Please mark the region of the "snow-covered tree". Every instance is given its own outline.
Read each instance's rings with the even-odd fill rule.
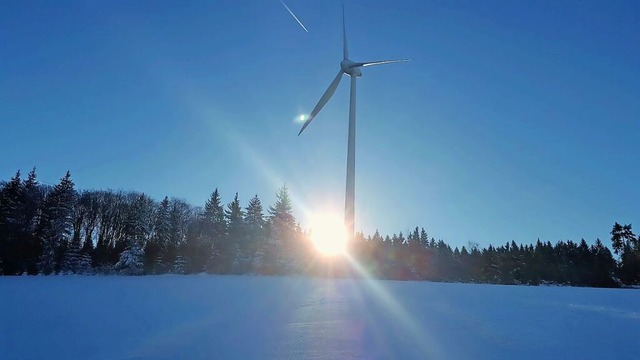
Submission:
[[[132,241],[130,245],[121,253],[119,260],[115,265],[115,269],[121,273],[127,275],[142,275],[143,273],[144,265],[143,261],[144,255],[144,251],[142,245],[137,241]]]
[[[162,273],[164,269],[164,257],[166,253],[170,238],[170,199],[166,196],[155,209],[153,223],[153,234],[150,239],[146,244],[145,249],[145,262],[147,265],[147,271],[151,273]]]
[[[113,251],[120,256],[116,265],[116,270],[135,273],[139,270],[134,266],[132,271],[123,270],[123,264],[133,264],[129,260],[136,259],[140,253],[140,261],[143,265],[144,247],[151,236],[152,230],[154,206],[154,201],[145,194],[137,193],[131,193],[126,196],[126,203],[119,206],[124,213],[124,223],[121,229],[122,233],[121,237],[115,243]],[[123,254],[127,254],[128,258],[124,259],[128,261],[123,262]]]
[[[80,254],[80,256],[77,271],[78,274],[88,274],[92,273],[92,258],[90,254],[88,252],[82,251]]]
[[[123,192],[99,191],[96,195],[98,199],[98,221],[96,229],[96,245],[93,253],[94,265],[100,268],[108,268],[118,261],[119,255],[116,251],[116,244],[122,244],[125,236],[125,226],[127,222],[127,210],[129,205],[130,197]]]
[[[97,191],[82,191],[79,195],[75,206],[72,242],[78,245],[79,249],[78,254],[78,265],[77,272],[82,273],[86,273],[90,272],[92,262],[91,257],[94,253],[94,238],[99,223],[101,193]]]
[[[81,272],[80,265],[82,254],[81,249],[77,241],[73,240],[69,245],[64,254],[63,262],[60,271],[64,274],[75,274]]]
[[[72,233],[74,208],[76,199],[76,193],[74,189],[74,185],[69,170],[66,174],[46,197],[44,207],[40,221],[38,233],[42,246],[42,253],[38,266],[40,274],[49,274],[59,270],[66,249]]]
[[[172,269],[172,273],[177,274],[185,274],[187,266],[187,262],[185,258],[183,256],[179,255],[177,255],[175,260],[174,260]]]

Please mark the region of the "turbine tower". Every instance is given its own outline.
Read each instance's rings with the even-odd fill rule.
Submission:
[[[355,62],[349,59],[346,31],[344,12],[344,3],[342,8],[343,36],[343,59],[340,63],[340,70],[320,99],[304,123],[298,135],[302,133],[334,94],[344,74],[350,76],[351,81],[350,94],[348,141],[345,204],[345,225],[349,238],[353,238],[355,231],[355,141],[356,119],[356,78],[362,76],[360,68],[364,67],[409,61],[412,59],[387,60],[363,62]]]

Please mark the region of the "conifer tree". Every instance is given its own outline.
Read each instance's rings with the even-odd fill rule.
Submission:
[[[144,256],[144,251],[141,244],[137,240],[131,239],[131,242],[120,255],[119,260],[116,264],[115,267],[116,270],[125,275],[143,275],[144,264],[143,260]]]
[[[234,273],[239,273],[245,269],[246,269],[247,258],[246,253],[246,233],[244,223],[244,217],[245,215],[238,198],[238,193],[236,193],[232,202],[228,204],[225,213],[228,226],[228,239],[227,239],[229,251],[227,255],[226,267],[227,267]]]
[[[616,222],[611,232],[611,239],[614,252],[620,256],[620,262],[618,271],[620,278],[625,284],[634,285],[640,284],[640,237],[638,237],[633,233],[631,224],[623,225]]]
[[[80,238],[79,236],[74,236],[69,243],[66,250],[64,254],[63,262],[61,268],[61,272],[64,274],[73,274],[80,273],[86,269],[81,269],[81,264],[82,256]]]
[[[172,272],[174,274],[179,274],[181,275],[186,273],[187,264],[187,260],[181,255],[177,255],[173,263]]]
[[[246,208],[244,221],[247,233],[247,249],[246,249],[252,269],[256,272],[262,271],[263,264],[266,248],[266,222],[264,217],[262,204],[257,194],[249,202],[248,206]]]
[[[196,211],[193,214],[193,218],[188,226],[185,237],[185,243],[182,250],[185,258],[185,273],[199,273],[206,270],[207,262],[210,256],[211,248],[211,244],[207,239],[204,230],[204,222],[202,213]]]
[[[17,265],[18,255],[16,249],[18,245],[18,237],[20,221],[21,209],[20,203],[23,192],[23,184],[21,180],[21,174],[18,170],[14,177],[0,188],[0,258],[6,259],[3,265],[3,273],[12,274],[17,271],[18,263]]]
[[[631,250],[635,249],[638,245],[638,240],[632,230],[631,224],[623,225],[616,222],[615,223],[611,232],[611,236],[612,246],[616,254],[620,254],[627,250]]]
[[[292,206],[286,185],[283,185],[276,195],[276,201],[274,205],[269,208],[269,227],[270,231],[268,243],[269,243],[266,254],[265,259],[268,265],[273,266],[270,272],[291,272],[294,266],[292,259],[295,237],[295,219],[292,213]]]
[[[596,239],[595,244],[591,246],[590,251],[593,258],[593,266],[591,274],[591,286],[604,287],[612,287],[616,285],[613,279],[613,274],[615,270],[615,261],[609,249],[605,246],[603,244],[600,239]]]
[[[170,208],[170,203],[169,199],[166,195],[164,198],[156,208],[154,216],[153,231],[153,235],[147,243],[145,247],[145,265],[148,273],[161,273],[164,267],[163,258],[166,252],[170,236],[170,221],[169,216]]]
[[[29,173],[27,179],[24,181],[22,201],[21,217],[22,223],[20,227],[21,233],[18,240],[19,244],[18,248],[19,256],[19,273],[37,274],[37,267],[38,257],[41,252],[40,243],[36,235],[39,215],[42,210],[44,197],[44,192],[37,180],[36,169],[35,166]]]
[[[221,204],[221,200],[217,187],[205,204],[204,211],[202,218],[203,226],[203,233],[209,244],[209,257],[207,267],[208,272],[224,273],[229,269],[224,269],[223,258],[228,252],[228,248],[225,239],[226,239],[227,225],[225,219],[224,210]]]
[[[421,245],[425,248],[429,247],[429,238],[427,233],[424,228],[421,228],[420,235],[420,241]]]
[[[73,225],[73,213],[76,194],[69,170],[66,174],[46,197],[42,214],[39,225],[38,235],[42,245],[42,252],[38,266],[40,274],[48,274],[58,271],[71,236]]]

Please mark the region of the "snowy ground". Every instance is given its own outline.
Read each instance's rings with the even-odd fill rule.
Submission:
[[[504,286],[382,281],[305,279],[301,278],[212,276],[192,276],[124,277],[0,277],[0,359],[392,359],[640,359],[640,291],[584,288]]]

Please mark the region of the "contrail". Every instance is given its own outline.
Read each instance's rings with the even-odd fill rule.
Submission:
[[[281,0],[280,1],[282,4],[291,15],[306,32],[308,32],[308,30],[304,25],[292,11],[284,2],[285,1]]]

